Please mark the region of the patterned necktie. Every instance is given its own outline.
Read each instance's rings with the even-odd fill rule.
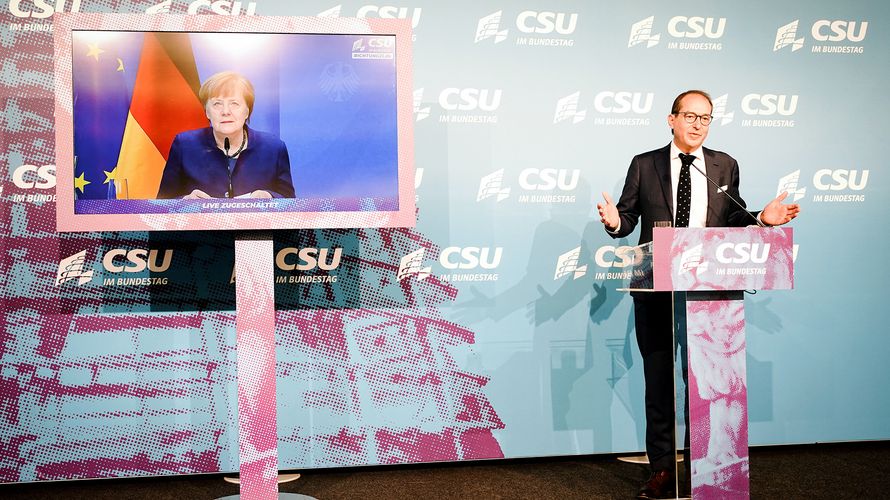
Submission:
[[[682,164],[679,179],[677,193],[677,209],[675,227],[688,227],[689,223],[691,203],[691,184],[690,167],[696,156],[680,153],[680,157]]]

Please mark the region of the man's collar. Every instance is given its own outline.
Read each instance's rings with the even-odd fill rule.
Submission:
[[[670,156],[671,160],[678,159],[680,153],[683,153],[672,139],[670,146]],[[703,146],[699,146],[696,150],[692,151],[691,154],[696,157],[697,160],[704,160]]]

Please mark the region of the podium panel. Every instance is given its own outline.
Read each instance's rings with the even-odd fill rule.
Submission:
[[[624,290],[637,293],[656,292],[685,292],[685,316],[688,370],[689,430],[692,494],[694,499],[749,499],[749,475],[745,321],[743,300],[744,290],[785,290],[793,288],[793,231],[789,228],[653,228],[653,242],[634,248],[632,268],[625,272],[629,284]],[[675,341],[681,335],[675,322]]]

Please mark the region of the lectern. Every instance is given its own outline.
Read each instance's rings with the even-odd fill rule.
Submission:
[[[686,292],[685,304],[688,366],[689,416],[692,492],[693,499],[749,499],[748,417],[747,408],[745,323],[743,299],[744,291],[793,289],[793,234],[791,228],[743,228],[654,228],[652,243],[637,247],[633,271],[627,274],[631,284],[626,290],[640,292]]]

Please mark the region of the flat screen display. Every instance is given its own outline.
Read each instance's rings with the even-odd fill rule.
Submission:
[[[410,80],[410,23],[381,19],[255,18],[228,19],[171,16],[173,26],[158,26],[152,15],[63,15],[62,30],[56,32],[56,50],[65,53],[71,63],[64,80],[57,76],[57,145],[59,230],[234,229],[413,226],[413,143]]]

